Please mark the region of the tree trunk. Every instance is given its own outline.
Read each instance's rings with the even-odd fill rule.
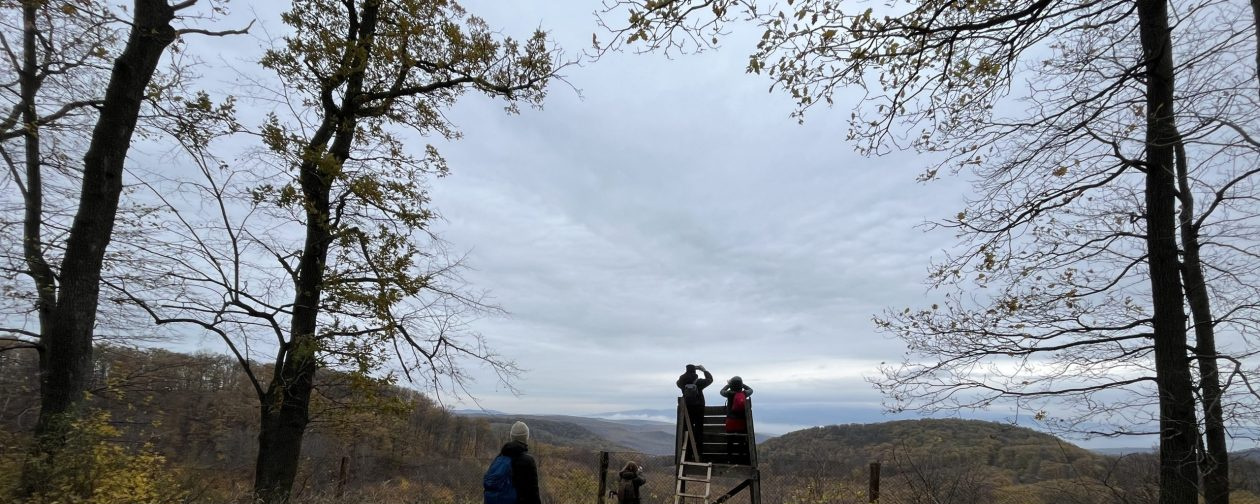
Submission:
[[[363,4],[357,31],[351,35],[361,42],[345,56],[355,71],[348,76],[343,100],[338,108],[325,107],[323,121],[306,146],[306,157],[299,166],[299,180],[306,208],[306,230],[303,253],[298,265],[290,339],[277,366],[279,370],[263,403],[263,417],[256,471],[255,496],[268,504],[287,503],[298,467],[304,430],[309,420],[309,402],[317,368],[318,320],[327,257],[333,234],[333,220],[330,194],[335,175],[349,156],[354,141],[358,107],[367,59],[371,57],[370,41],[375,32],[379,2],[369,1]],[[277,392],[281,400],[277,407],[273,401]]]
[[[1152,294],[1154,345],[1160,416],[1160,504],[1197,504],[1198,471],[1194,456],[1196,435],[1195,406],[1187,348],[1183,293],[1180,278],[1175,208],[1174,148],[1176,141],[1176,128],[1173,114],[1174,96],[1173,60],[1166,0],[1138,0],[1137,7],[1141,42],[1146,63],[1146,108],[1148,112],[1146,135],[1146,237]]]
[[[1255,56],[1256,66],[1255,70],[1256,72],[1257,80],[1260,81],[1260,0],[1251,0],[1250,3],[1253,13],[1253,23],[1256,39],[1256,52]]]
[[[42,238],[43,206],[41,149],[36,102],[41,83],[38,66],[37,43],[38,32],[37,19],[39,3],[26,1],[23,5],[23,61],[19,79],[21,98],[23,103],[22,120],[24,127],[24,161],[26,172],[26,185],[23,194],[24,206],[23,253],[29,274],[36,288],[36,307],[40,327],[47,327],[56,301],[56,286],[54,276],[46,261]]]
[[[1230,491],[1228,451],[1221,399],[1221,389],[1215,341],[1214,326],[1209,297],[1200,259],[1199,229],[1195,225],[1194,200],[1188,177],[1188,162],[1183,143],[1179,140],[1176,146],[1176,162],[1179,197],[1181,201],[1180,226],[1184,256],[1182,273],[1184,278],[1185,293],[1192,316],[1196,343],[1194,347],[1198,360],[1204,425],[1205,449],[1200,464],[1203,481],[1204,504],[1228,504]]]
[[[145,91],[164,51],[176,39],[176,32],[170,24],[174,17],[174,9],[163,0],[135,0],[133,23],[126,46],[114,63],[102,106],[84,161],[83,183],[77,211],[68,234],[56,300],[40,330],[41,357],[40,384],[41,407],[35,430],[40,452],[50,464],[64,443],[64,427],[88,388],[91,376],[93,331],[95,325],[102,264],[111,237],[122,187],[123,168]],[[25,474],[23,487],[30,492],[39,484],[35,474]]]
[[[263,502],[269,504],[287,502],[298,467],[304,430],[309,421],[309,405],[317,364],[316,358],[318,319],[328,248],[332,240],[329,220],[331,180],[325,164],[317,159],[308,159],[301,164],[299,177],[306,203],[306,232],[303,254],[297,268],[293,314],[290,326],[290,338],[282,350],[282,356],[268,392],[262,399],[262,414],[258,456],[256,464],[255,496]],[[317,132],[315,141],[319,141],[320,133],[330,130],[326,125],[337,118],[326,118],[324,126]],[[313,142],[315,148],[308,150],[312,156],[322,156],[320,145]]]
[[[305,429],[309,422],[309,405],[315,367],[314,352],[307,351],[302,358],[291,350],[282,368],[274,379],[267,394],[262,398],[259,448],[255,470],[255,495],[258,501],[269,504],[287,502],[296,476],[300,458],[302,441]]]

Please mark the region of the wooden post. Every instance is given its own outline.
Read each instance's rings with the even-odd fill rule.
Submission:
[[[348,464],[349,456],[343,456],[340,461],[340,467],[337,488],[335,494],[336,498],[341,499],[344,494],[344,490],[348,476]]]
[[[599,469],[600,475],[598,489],[598,504],[604,504],[607,492],[607,476],[609,464],[609,453],[606,451],[601,451],[599,458]]]
[[[687,434],[690,430],[687,414],[685,407],[684,398],[680,396],[677,398],[678,416],[676,432],[675,467],[678,476],[684,476],[684,468],[683,464],[685,457],[682,456],[684,446],[687,442]],[[686,491],[686,482],[680,478],[676,482],[676,491],[680,493]]]
[[[877,503],[879,498],[880,468],[880,462],[870,462],[870,472],[869,491],[868,489],[870,503]]]
[[[758,467],[759,462],[757,454],[755,431],[753,416],[752,399],[747,397],[745,404],[746,440],[748,451],[748,457],[747,464],[754,468]],[[759,486],[757,491],[759,492]]]

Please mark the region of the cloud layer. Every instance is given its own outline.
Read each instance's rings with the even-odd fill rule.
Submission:
[[[931,256],[950,243],[952,236],[918,229],[925,220],[959,210],[962,191],[958,180],[922,185],[912,180],[925,163],[908,154],[872,159],[857,156],[844,141],[846,110],[815,110],[803,126],[788,116],[793,104],[786,97],[766,92],[767,81],[744,73],[746,40],[733,39],[725,50],[670,59],[656,55],[615,54],[570,72],[567,78],[582,94],[557,86],[544,109],[506,117],[498,104],[470,97],[451,113],[466,137],[441,148],[454,173],[434,183],[435,202],[446,219],[439,232],[458,250],[469,250],[470,281],[489,290],[511,316],[476,323],[494,347],[530,370],[516,383],[523,393],[519,398],[495,388],[489,375],[474,388],[482,407],[510,412],[585,414],[595,412],[670,407],[677,392],[672,384],[686,363],[706,363],[720,383],[736,373],[757,389],[759,409],[792,410],[796,419],[777,423],[801,426],[873,419],[881,400],[865,381],[880,362],[900,359],[901,347],[874,332],[869,318],[887,306],[921,305],[924,293],[921,281]],[[589,37],[595,23],[588,12],[559,12],[559,6],[503,6],[487,3],[468,7],[511,34],[541,24],[563,43]]]

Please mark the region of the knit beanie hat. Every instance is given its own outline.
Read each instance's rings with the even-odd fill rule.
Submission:
[[[524,443],[528,443],[529,433],[529,428],[524,422],[518,421],[512,425],[510,432],[510,437],[512,441],[518,441]]]

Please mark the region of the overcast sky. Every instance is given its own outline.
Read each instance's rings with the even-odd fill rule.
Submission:
[[[517,384],[524,394],[516,398],[483,379],[476,393],[482,407],[509,412],[577,414],[672,407],[677,376],[687,362],[706,364],[720,384],[738,374],[757,390],[759,419],[803,426],[869,420],[880,408],[878,395],[864,381],[881,361],[900,359],[901,345],[873,332],[870,316],[888,305],[917,304],[924,294],[922,279],[930,257],[951,241],[950,234],[926,234],[916,227],[926,219],[957,212],[961,208],[959,183],[923,185],[913,182],[922,165],[909,155],[866,160],[843,141],[848,110],[817,110],[803,126],[788,116],[794,106],[787,96],[767,93],[768,81],[743,72],[752,40],[736,35],[720,51],[682,56],[614,54],[565,74],[579,93],[556,85],[544,109],[506,117],[498,103],[469,97],[452,114],[466,137],[443,148],[454,174],[434,184],[435,204],[447,219],[441,233],[459,250],[469,249],[470,281],[489,289],[511,316],[477,324],[495,347],[529,370]],[[465,5],[510,35],[541,25],[569,50],[582,50],[594,31],[594,2],[481,2]]]
[[[885,308],[926,305],[924,278],[929,262],[954,242],[949,232],[924,232],[921,223],[961,211],[967,182],[953,177],[923,185],[913,180],[927,163],[910,152],[864,159],[844,140],[848,103],[812,110],[803,126],[791,117],[791,98],[767,91],[769,80],[743,72],[758,31],[736,28],[719,51],[672,57],[616,53],[564,73],[569,84],[553,85],[544,108],[506,116],[500,103],[471,93],[448,114],[465,135],[460,141],[436,143],[449,162],[452,175],[433,182],[434,203],[444,219],[436,228],[456,252],[467,251],[468,279],[511,315],[475,322],[492,347],[528,370],[515,382],[519,397],[500,387],[490,369],[473,369],[475,401],[444,398],[450,408],[482,408],[512,413],[581,415],[638,410],[671,411],[678,392],[673,383],[687,362],[705,364],[718,380],[708,395],[716,404],[721,383],[737,374],[755,389],[759,432],[780,433],[806,426],[883,420],[881,398],[867,382],[881,362],[901,360],[903,347],[874,330],[871,317]],[[597,1],[479,0],[462,4],[508,35],[523,36],[539,25],[572,54],[588,47],[594,31]],[[283,33],[276,5],[234,5],[233,19],[260,18],[253,37]],[[260,40],[242,37],[214,42],[222,54],[206,58],[212,64],[256,60]],[[1133,439],[1090,446],[1144,444]],[[1010,418],[1000,410],[984,418]]]

